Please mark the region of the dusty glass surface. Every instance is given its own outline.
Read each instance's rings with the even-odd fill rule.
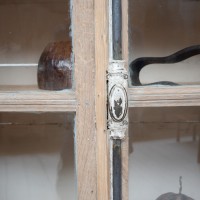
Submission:
[[[163,108],[131,108],[129,111],[129,133],[130,143],[129,166],[129,199],[144,200],[156,199],[161,195],[168,192],[179,193],[179,177],[182,176],[182,193],[194,199],[200,199],[200,193],[198,187],[200,183],[200,148],[199,129],[200,109],[197,107],[167,107]],[[199,24],[200,16],[200,2],[196,0],[129,0],[129,63],[138,58],[145,57],[165,57],[173,54],[182,49],[196,45],[200,46],[200,28]],[[200,81],[200,55],[196,55],[177,63],[171,64],[151,64],[144,67],[140,73],[140,80],[142,84],[146,84],[161,81],[169,81],[184,85],[189,84],[199,85]]]
[[[63,40],[68,41],[70,40],[69,31],[70,24],[69,1],[63,0],[0,0],[0,74],[0,85],[37,85],[37,65],[42,52],[47,45],[49,43]]]
[[[200,107],[166,107],[164,108],[131,108],[129,112],[129,133],[130,143],[129,166],[129,199],[148,200],[150,199],[155,200],[161,195],[169,192],[178,193],[180,188],[179,181],[179,177],[182,176],[182,193],[196,200],[200,198],[200,193],[199,189],[200,181],[200,143],[199,136],[200,126],[199,122],[200,116]]]
[[[130,62],[139,57],[161,57],[168,56],[182,49],[195,45],[200,45],[200,28],[199,24],[200,16],[200,2],[193,0],[129,0],[129,50]],[[183,84],[200,84],[200,55],[197,55],[175,64],[151,64],[143,68],[140,74],[141,83],[151,83],[157,81],[171,81]]]
[[[46,199],[51,200],[64,200],[68,199],[73,200],[77,199],[75,171],[74,144],[73,128],[74,120],[74,114],[60,113],[4,113],[0,113],[0,199],[3,200],[36,200],[42,200]]]

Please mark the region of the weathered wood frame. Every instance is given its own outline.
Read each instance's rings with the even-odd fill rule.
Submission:
[[[37,89],[37,87],[22,86],[0,86],[0,111],[7,112],[76,112],[75,129],[76,162],[77,176],[77,187],[78,199],[85,200],[110,200],[110,167],[109,140],[107,130],[107,88],[106,73],[109,63],[109,13],[108,0],[71,0],[72,28],[74,63],[75,70],[74,74],[75,80],[75,86],[73,90],[53,91],[45,91]],[[122,148],[122,183],[123,187],[122,195],[124,200],[128,199],[128,187],[127,183],[128,175],[128,137],[123,141]],[[127,30],[128,26],[128,0],[122,0],[123,17],[122,22],[123,28],[122,32],[123,38],[123,60],[128,60],[128,34]]]
[[[74,57],[75,75],[75,90],[54,92],[43,91],[30,87],[21,88],[15,87],[0,87],[0,111],[7,112],[76,112],[75,134],[76,152],[77,186],[78,200],[110,200],[110,174],[109,151],[109,146],[106,121],[107,117],[107,112],[106,105],[107,101],[106,82],[106,73],[109,62],[109,51],[108,42],[109,38],[108,11],[108,0],[72,0],[72,28]],[[160,88],[151,86],[153,87],[137,87],[129,88],[129,107],[152,107],[175,106],[200,106],[200,90],[199,86],[187,86],[165,87]],[[123,200],[128,200],[128,135],[122,144],[122,194]],[[128,0],[122,0],[122,30],[123,60],[128,61]],[[199,161],[200,159],[200,147],[199,149]]]
[[[106,79],[106,73],[109,62],[109,50],[108,41],[109,37],[108,0],[73,0],[73,40],[75,64],[75,77],[77,102],[76,125],[77,173],[78,199],[93,200],[91,199],[106,200],[110,200],[110,179],[109,146],[109,140],[107,132],[107,110],[106,106],[107,102]],[[123,187],[122,195],[124,200],[128,199],[128,136],[122,144],[122,183]],[[122,0],[123,10],[123,59],[127,61],[128,57],[128,0]]]

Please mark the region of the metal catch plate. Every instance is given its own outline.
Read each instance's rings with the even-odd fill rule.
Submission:
[[[122,139],[125,137],[125,133],[128,126],[128,118],[127,114],[128,110],[128,97],[127,93],[128,81],[128,76],[127,71],[125,68],[125,61],[121,60],[115,60],[110,63],[108,70],[107,78],[108,80],[108,128],[110,132],[110,136],[114,139]]]

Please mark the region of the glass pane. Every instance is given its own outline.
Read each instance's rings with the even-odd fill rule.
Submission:
[[[41,114],[33,113],[0,113],[0,199],[3,200],[36,200],[42,200],[46,199],[51,200],[63,200],[70,199],[75,200],[77,192],[76,191],[74,154],[74,135],[73,130],[74,114],[58,113],[45,113]]]
[[[1,26],[0,35],[0,85],[37,85],[37,68],[39,59],[45,47],[50,43],[61,41],[70,41],[69,30],[70,25],[69,0],[0,0],[0,28]]]
[[[200,81],[200,69],[199,65],[200,61],[200,28],[199,24],[200,14],[200,2],[191,0],[174,0],[176,1],[168,0],[129,0],[129,28],[130,32],[129,37],[130,62],[141,57],[165,57],[173,54],[176,52],[191,46],[198,45],[196,55],[191,57],[187,52],[187,56],[182,54],[181,55],[183,60],[178,62],[178,58],[170,58],[164,62],[169,64],[163,64],[164,60],[160,63],[147,65],[141,70],[140,77],[141,83],[145,84],[160,81],[169,81],[181,84],[198,84]],[[177,62],[173,64],[169,62]],[[183,59],[183,58],[189,56],[188,58]]]
[[[178,194],[180,189],[179,178],[182,177],[182,189],[181,193],[190,197],[193,199],[199,199],[200,195],[199,187],[200,183],[200,145],[199,132],[200,128],[199,124],[200,116],[200,108],[196,107],[171,107],[166,108],[135,108],[130,110],[129,115],[130,128],[129,129],[130,144],[129,167],[129,199],[150,200],[148,199],[156,200],[161,194],[172,193]],[[174,200],[179,198],[170,198]]]

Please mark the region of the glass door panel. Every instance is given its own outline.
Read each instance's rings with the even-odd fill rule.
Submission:
[[[74,144],[74,135],[73,130],[74,114],[66,113],[45,113],[41,114],[37,113],[0,113],[0,199],[5,200],[24,200],[28,199],[33,200],[42,200],[46,199],[51,200],[56,200],[77,199],[75,171]]]
[[[71,41],[70,34],[70,14],[69,1],[65,0],[0,0],[0,28],[1,26],[0,35],[0,85],[37,85],[37,73],[38,63],[41,55],[46,46],[50,43],[61,41]]]
[[[196,51],[195,56],[192,56],[191,50],[184,55],[183,53],[176,57],[171,57],[167,59],[162,59],[156,63],[155,61],[143,68],[140,73],[140,79],[141,83],[145,84],[162,81],[168,81],[180,84],[199,84],[200,80],[200,66],[199,68],[200,58],[199,52],[200,46],[200,29],[199,25],[200,13],[199,11],[200,7],[200,1],[182,0],[173,1],[169,0],[143,0],[139,1],[135,0],[129,0],[129,53],[130,63],[137,58],[144,57],[164,57],[169,56],[183,49],[196,46]]]

